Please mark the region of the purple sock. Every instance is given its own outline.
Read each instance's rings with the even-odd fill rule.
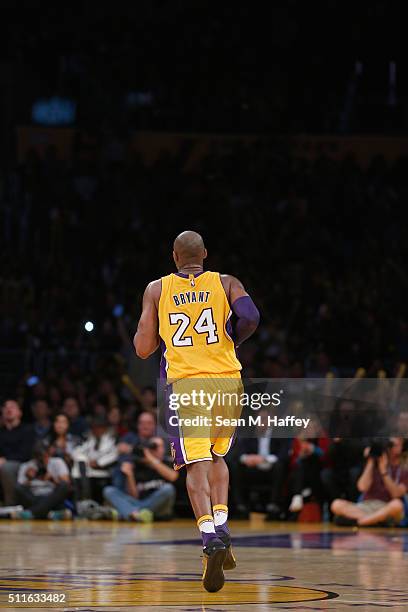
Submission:
[[[219,535],[216,533],[209,533],[201,532],[203,544],[203,548],[204,548],[208,545],[211,540],[216,539],[218,540],[219,539]]]
[[[226,535],[230,536],[230,531],[227,522],[226,522],[221,525],[215,527],[216,534],[219,536]]]

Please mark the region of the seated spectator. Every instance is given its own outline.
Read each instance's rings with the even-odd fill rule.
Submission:
[[[137,447],[131,461],[124,461],[115,471],[113,477],[113,486],[106,486],[103,492],[104,497],[119,513],[120,517],[124,519],[145,522],[160,518],[167,519],[172,516],[176,493],[173,483],[178,477],[178,473],[170,467],[171,463],[165,459],[165,447],[162,438],[154,437],[147,442]]]
[[[48,396],[49,404],[51,411],[51,413],[57,413],[60,408],[62,401],[60,389],[57,386],[53,385],[49,387],[48,392]]]
[[[74,463],[72,471],[77,498],[80,500],[89,499],[93,499],[99,503],[103,500],[102,493],[103,488],[107,485],[110,480],[110,469],[117,459],[117,451],[115,438],[109,430],[107,421],[103,418],[99,417],[95,417],[91,423],[91,433],[85,442],[73,449],[73,455]]]
[[[18,471],[21,463],[26,461],[30,458],[35,439],[33,428],[29,425],[22,423],[22,411],[18,403],[14,400],[7,400],[2,407],[2,417],[3,425],[0,429],[0,479],[5,505],[14,505],[16,500],[15,491],[15,487],[17,480]]]
[[[14,518],[59,519],[72,517],[71,511],[63,508],[63,504],[70,491],[70,480],[68,467],[60,457],[51,457],[47,448],[41,442],[37,442],[33,455],[33,459],[21,465],[19,470],[16,491],[17,501],[24,507],[24,511],[19,511],[14,514]]]
[[[131,431],[134,424],[137,420],[137,418],[140,413],[137,405],[133,403],[129,403],[124,409],[123,416],[123,424],[127,431],[127,432]]]
[[[157,423],[155,414],[149,411],[145,411],[140,413],[137,419],[136,432],[132,431],[127,432],[121,439],[119,443],[118,449],[119,455],[127,455],[132,453],[134,447],[138,444],[148,440],[156,434]]]
[[[117,440],[127,433],[128,430],[123,426],[122,421],[122,414],[119,406],[114,406],[109,409],[107,416],[107,420],[112,433]]]
[[[291,466],[288,486],[291,499],[289,507],[289,511],[293,513],[298,513],[303,509],[305,498],[314,499],[320,504],[324,501],[324,491],[321,479],[321,471],[327,457],[328,443],[328,438],[322,435],[320,437],[316,437],[304,439],[300,437],[294,439],[292,444],[291,455]]]
[[[363,444],[360,440],[339,438],[334,438],[330,444],[328,452],[329,467],[322,468],[321,479],[325,489],[326,495],[330,503],[337,498],[344,498],[354,501],[357,496],[357,480],[362,470],[363,456]]]
[[[80,443],[79,439],[72,435],[69,431],[70,427],[70,423],[69,419],[65,413],[60,413],[55,416],[53,423],[52,430],[47,440],[49,448],[49,452],[52,457],[59,457],[63,459],[69,467],[73,462],[73,454],[74,448]]]
[[[75,397],[68,397],[64,400],[63,407],[63,411],[68,417],[70,421],[70,433],[75,436],[79,438],[84,438],[89,430],[89,425],[87,421],[80,413],[80,409],[78,401]]]
[[[106,406],[103,402],[99,401],[97,401],[92,407],[92,417],[102,417],[106,418],[107,414],[107,410]]]
[[[141,392],[141,402],[143,411],[155,411],[157,407],[157,396],[156,392],[154,388],[150,386],[145,386]]]
[[[266,426],[268,412],[264,411],[259,411],[263,424],[256,427],[255,436],[251,438],[244,438],[240,440],[234,455],[238,458],[230,463],[233,501],[237,518],[247,518],[249,514],[250,495],[251,489],[263,486],[267,488],[267,500],[266,504],[267,520],[273,520],[279,517],[283,508],[282,498],[284,478],[287,473],[290,441],[285,439],[272,437],[272,430]]]
[[[47,401],[42,399],[37,399],[33,404],[31,409],[34,420],[33,425],[35,435],[38,440],[44,440],[50,432],[52,424],[50,417],[50,409]]]
[[[363,471],[357,483],[358,490],[362,493],[361,500],[355,503],[341,499],[334,499],[331,508],[336,517],[335,521],[342,525],[353,525],[366,526],[382,524],[397,524],[404,519],[404,505],[402,499],[408,490],[408,468],[402,464],[404,442],[403,438],[394,437],[389,440],[389,447],[380,454],[381,448],[374,445],[366,450],[367,460]]]

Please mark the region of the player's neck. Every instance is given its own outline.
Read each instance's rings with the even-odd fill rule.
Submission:
[[[195,274],[202,273],[203,271],[203,265],[201,264],[195,264],[191,263],[193,264],[186,264],[182,266],[178,269],[178,273],[185,274]]]

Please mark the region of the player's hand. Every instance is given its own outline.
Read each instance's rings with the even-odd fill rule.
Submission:
[[[122,473],[126,475],[127,476],[132,476],[133,474],[133,464],[130,462],[122,462],[120,470],[121,468]]]
[[[5,462],[6,464],[6,458],[4,457],[0,457],[0,466],[2,466]]]
[[[388,457],[386,453],[383,453],[378,459],[378,468],[381,474],[383,474],[387,472],[388,466]]]
[[[258,454],[248,454],[244,462],[247,467],[256,467],[260,464],[264,462],[265,460],[263,456]]]
[[[89,462],[89,466],[93,469],[99,469],[99,466],[96,460],[92,460]]]

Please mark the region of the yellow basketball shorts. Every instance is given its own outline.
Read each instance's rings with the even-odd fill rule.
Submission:
[[[212,460],[212,455],[225,456],[231,447],[235,438],[236,422],[241,413],[241,400],[243,388],[240,372],[233,372],[217,376],[208,374],[197,377],[180,379],[169,385],[167,395],[167,412],[169,421],[170,439],[171,450],[175,469],[179,469],[185,465],[199,461]]]

